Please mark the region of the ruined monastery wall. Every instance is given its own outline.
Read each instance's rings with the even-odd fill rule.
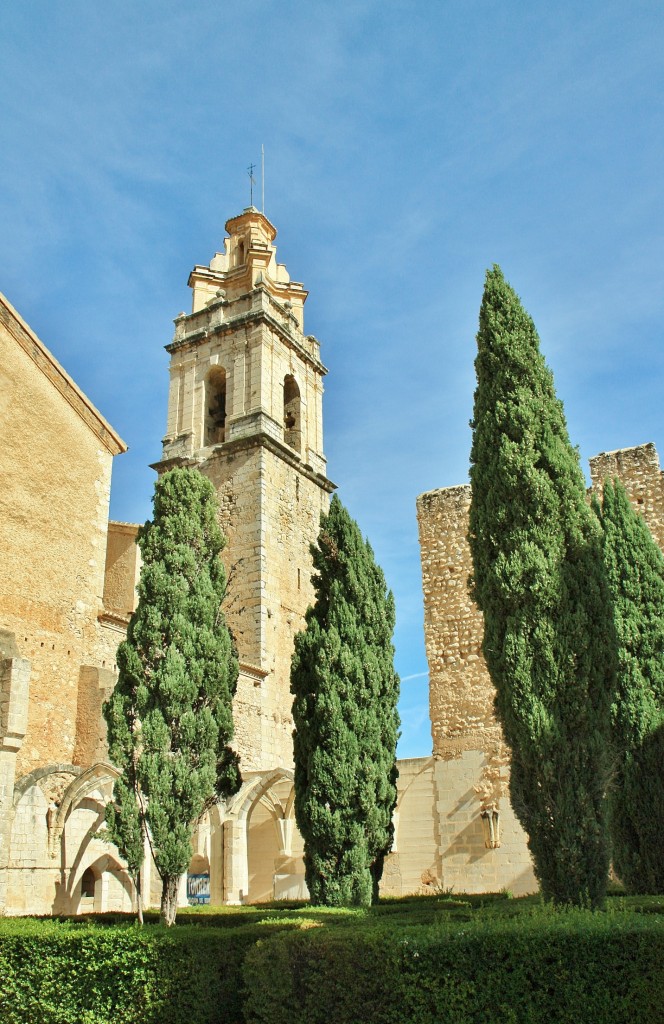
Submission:
[[[525,836],[510,807],[507,795],[508,777],[508,755],[493,710],[494,691],[481,650],[484,621],[468,590],[472,566],[467,540],[470,486],[460,486],[423,493],[416,501],[423,577],[425,642],[429,669],[429,694],[434,760],[435,811],[440,835],[439,870],[443,886],[458,891],[498,891],[506,887],[516,893],[533,891],[536,886]],[[489,817],[495,808],[499,813],[500,846],[489,847]]]
[[[470,486],[458,486],[424,493],[417,500],[425,611],[425,641],[430,674],[430,708],[435,769],[436,812],[439,820],[441,869],[444,886],[469,891],[490,891],[507,887],[516,893],[530,891],[536,887],[524,834],[508,801],[509,755],[493,713],[494,690],[481,652],[483,619],[470,595],[468,583],[473,568],[467,540]],[[623,483],[636,509],[641,512],[660,547],[664,547],[664,483],[655,446],[649,444],[598,455],[589,462],[594,489],[599,490],[604,479],[618,477]],[[494,808],[499,811],[500,848],[486,848],[489,819]]]
[[[659,458],[654,444],[650,443],[643,445],[599,454],[590,460],[590,470],[593,488],[599,492],[605,480],[617,478],[622,482],[634,507],[641,513],[659,547],[664,551],[664,477],[660,469]]]

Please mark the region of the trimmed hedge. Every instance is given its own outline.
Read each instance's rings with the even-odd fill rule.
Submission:
[[[647,897],[609,900],[607,913],[555,912],[534,898],[513,900],[497,897],[431,898],[384,902],[368,911],[315,908],[252,907],[182,913],[173,929],[148,924],[143,930],[114,915],[78,921],[4,919],[0,924],[0,1023],[5,1024],[429,1024],[629,1024],[642,1019],[654,1022],[664,1019],[664,901]]]
[[[248,996],[245,1011],[247,1024],[480,1024],[632,1024],[636,1020],[662,1020],[664,1001],[664,919],[568,912],[509,920],[491,919],[453,926],[447,922],[439,926],[403,928],[401,933],[382,927],[326,930],[322,928],[279,935],[247,952],[243,973]]]
[[[12,928],[4,921],[0,941],[0,1021],[4,1024],[218,1024],[242,1024],[245,995],[241,967],[246,952],[267,930],[259,925],[247,925],[243,928],[220,929],[185,926],[167,930],[160,927],[74,925],[26,922]]]

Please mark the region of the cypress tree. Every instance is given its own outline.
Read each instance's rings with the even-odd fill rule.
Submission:
[[[609,708],[614,666],[614,640],[609,599],[602,566],[601,529],[587,502],[577,451],[570,444],[562,405],[555,395],[553,378],[541,355],[536,328],[497,265],[487,274],[479,322],[471,468],[472,495],[469,536],[474,572],[474,597],[484,616],[483,652],[496,692],[496,711],[512,754],[510,793],[514,809],[528,836],[536,874],[545,896],[561,903],[601,903],[605,893],[609,859],[605,793],[609,770]]]
[[[328,515],[322,514],[318,543],[311,548],[314,567],[315,604],[306,612],[306,629],[296,636],[291,675],[291,691],[294,695],[295,814],[304,841],[306,879],[313,904],[366,906],[376,899],[385,856],[391,847],[393,835],[392,816],[396,801],[399,678],[393,667],[394,602],[371,548],[335,494]]]
[[[139,529],[138,540],[143,560],[137,609],[130,621],[126,640],[118,649],[119,682],[104,709],[111,758],[121,771],[107,815],[108,831],[125,855],[137,850],[143,835],[148,835],[156,867],[162,881],[161,921],[171,926],[176,916],[178,880],[190,864],[192,831],[203,810],[217,799],[236,792],[240,784],[238,758],[228,745],[233,735],[232,702],[239,670],[235,648],[220,607],[225,591],[225,575],[219,554],[225,542],[216,518],[216,497],[211,483],[196,470],[175,469],[161,476],[155,487],[153,519]]]
[[[618,647],[617,682],[612,714],[617,760],[615,777],[609,789],[609,801],[614,868],[628,890],[637,893],[664,893],[664,785],[662,772],[664,765],[664,557],[653,539],[643,518],[633,509],[623,485],[617,481],[604,483],[601,517],[604,531],[604,553],[607,578],[612,598]]]

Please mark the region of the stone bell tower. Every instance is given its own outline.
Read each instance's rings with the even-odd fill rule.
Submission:
[[[318,340],[304,333],[303,308],[307,293],[301,284],[291,281],[284,265],[276,262],[275,228],[259,210],[250,207],[226,223],[225,252],[215,254],[209,266],[195,266],[188,280],[193,292],[192,313],[177,316],[173,341],[167,347],[171,357],[167,431],[161,461],[155,467],[160,473],[176,465],[196,466],[213,482],[220,502],[222,527],[228,541],[223,557],[229,579],[224,611],[238,647],[241,668],[235,704],[235,741],[244,771],[292,766],[292,725],[289,677],[294,634],[303,627],[305,610],[313,600],[310,545],[318,536],[320,512],[326,510],[333,484],[327,479],[322,430],[323,367]]]

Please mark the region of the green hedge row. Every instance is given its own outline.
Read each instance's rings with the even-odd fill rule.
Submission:
[[[413,907],[383,905],[366,915],[313,909],[242,911],[215,928],[210,915],[184,916],[174,929],[107,922],[7,921],[0,923],[0,1023],[5,1024],[478,1024],[627,1024],[664,1020],[664,915],[659,904],[631,911],[602,914],[583,912],[556,913],[515,900],[476,908],[470,901],[427,902]]]
[[[249,950],[244,967],[247,1024],[481,1024],[632,1024],[637,1021],[664,1021],[664,919],[606,917],[587,912],[532,919],[490,920],[455,927],[403,928],[400,932],[384,928],[329,930],[319,928],[280,935]]]
[[[241,968],[246,953],[267,930],[259,925],[227,930],[186,926],[168,930],[159,927],[47,925],[41,922],[32,928],[16,929],[14,935],[3,925],[0,941],[0,1021],[4,1024],[189,1024],[242,1024],[245,995]]]

